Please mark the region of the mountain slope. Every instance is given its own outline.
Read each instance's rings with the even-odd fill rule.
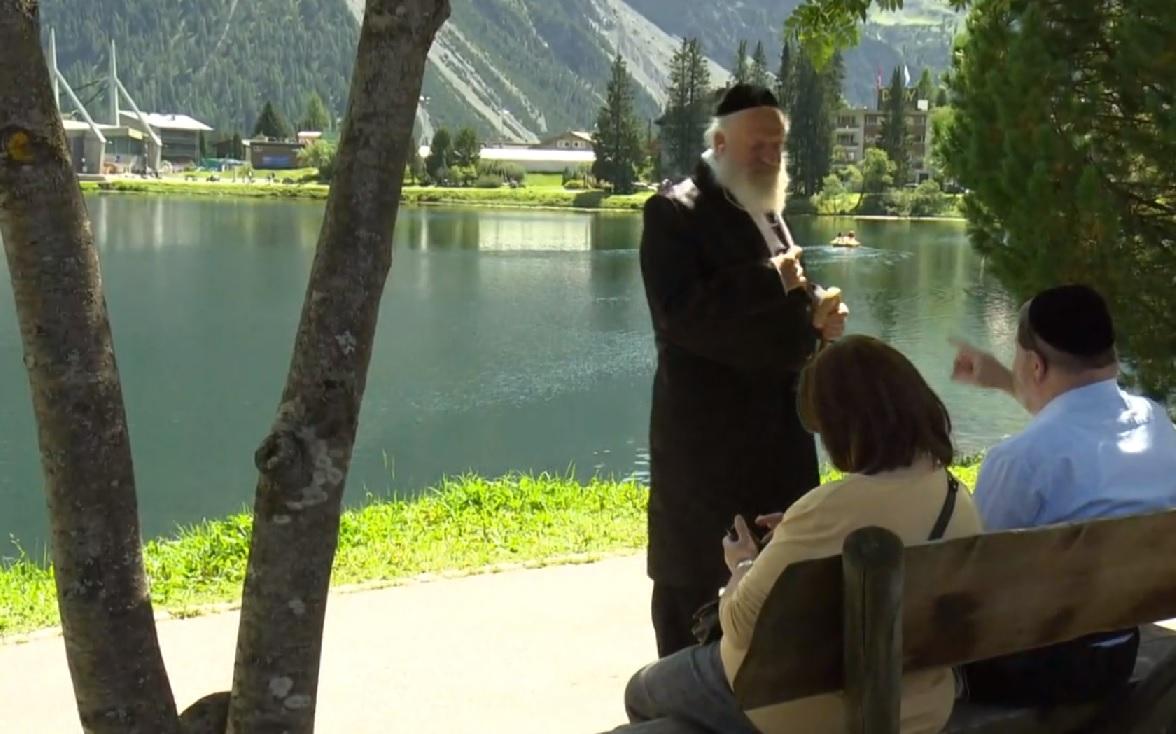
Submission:
[[[555,3],[550,0],[453,0],[451,18],[441,31],[432,50],[423,92],[426,98],[423,111],[426,130],[436,125],[455,126],[473,123],[484,136],[532,141],[559,130],[591,127],[602,100],[612,58],[618,51],[625,57],[636,82],[636,108],[639,115],[649,120],[659,115],[664,102],[669,61],[681,42],[633,10],[622,0],[582,0],[574,4]],[[716,63],[711,64],[712,80],[723,83],[730,75]],[[362,2],[352,0],[351,6],[358,14]]]
[[[946,0],[905,0],[904,10],[896,12],[872,11],[867,24],[863,27],[859,46],[844,52],[846,73],[843,94],[852,106],[872,106],[875,101],[875,82],[879,72],[886,81],[894,67],[907,63],[915,80],[926,65],[936,77],[949,67],[951,42],[956,28],[963,16],[947,9]],[[739,40],[747,40],[751,48],[763,41],[771,71],[778,69],[781,46],[781,32],[785,21],[802,0],[743,0],[715,3],[684,3],[679,0],[625,0],[628,4],[669,33],[680,35],[696,35],[701,39],[708,54],[726,66],[733,67]]]
[[[622,53],[636,81],[636,110],[643,119],[656,118],[662,111],[670,59],[685,35],[700,37],[711,60],[713,83],[726,82],[739,39],[764,43],[772,69],[778,64],[780,27],[799,0],[724,0],[719,3],[686,3],[679,0],[451,0],[452,13],[431,51],[423,86],[419,131],[429,137],[436,126],[474,126],[484,139],[537,140],[554,131],[591,128],[602,100],[612,56]],[[308,92],[316,90],[336,117],[343,112],[364,0],[42,0],[42,24],[47,42],[49,27],[56,27],[60,68],[94,114],[101,116],[110,38],[117,42],[120,77],[145,111],[190,113],[224,132],[250,133],[258,112],[269,99],[294,123],[302,116]],[[948,64],[951,35],[959,17],[943,10],[942,0],[907,0],[907,10],[897,14],[872,14],[859,48],[846,52],[846,97],[854,104],[873,103],[875,77],[906,61],[914,78],[925,65],[938,72]]]
[[[249,132],[265,100],[273,100],[283,114],[295,122],[303,114],[308,93],[315,89],[336,115],[343,109],[358,36],[358,25],[342,0],[74,0],[43,0],[41,7],[42,30],[47,43],[49,29],[55,27],[60,68],[84,102],[92,98],[91,113],[102,114],[104,84],[86,85],[105,78],[111,37],[117,42],[119,76],[144,112],[187,112],[221,129]]]

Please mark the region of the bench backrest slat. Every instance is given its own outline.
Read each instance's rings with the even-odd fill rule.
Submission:
[[[958,664],[1176,616],[1176,510],[1153,514],[1022,531],[994,533],[907,548],[904,553],[902,646],[905,671]],[[795,564],[787,569],[770,592],[756,624],[752,644],[734,683],[735,694],[746,709],[843,688],[842,567],[840,556]]]

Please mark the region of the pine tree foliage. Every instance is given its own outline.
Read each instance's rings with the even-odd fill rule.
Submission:
[[[632,191],[638,172],[644,161],[644,146],[640,127],[634,111],[634,98],[633,83],[623,58],[619,55],[615,58],[604,104],[599,112],[593,138],[593,145],[596,157],[592,171],[596,178],[609,182],[616,193],[628,193]]]
[[[950,79],[954,116],[941,150],[950,175],[971,191],[963,201],[974,243],[1003,282],[1022,298],[1044,287],[1065,282],[1086,282],[1100,290],[1112,305],[1130,377],[1151,395],[1171,401],[1176,397],[1176,293],[1176,168],[1176,68],[1171,29],[1176,27],[1176,4],[1166,0],[1071,0],[1065,3],[977,0]]]
[[[711,114],[710,74],[700,42],[696,39],[685,39],[671,61],[670,77],[668,91],[667,110],[662,119],[662,142],[670,172],[679,175],[692,171],[704,147],[703,136]]]

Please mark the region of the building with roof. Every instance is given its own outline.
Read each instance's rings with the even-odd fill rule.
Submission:
[[[586,131],[566,131],[544,139],[530,147],[541,149],[576,150],[593,150],[593,133]]]
[[[568,169],[575,169],[583,164],[592,165],[595,161],[595,154],[592,149],[548,148],[535,147],[519,148],[493,147],[495,148],[483,148],[480,153],[481,160],[520,165],[527,173],[558,173]]]
[[[151,142],[147,135],[134,128],[95,123],[92,128],[89,123],[67,118],[62,121],[75,172],[96,175],[144,171],[151,166]]]
[[[270,170],[286,170],[295,169],[300,167],[298,160],[299,153],[306,147],[307,143],[284,140],[273,140],[263,138],[242,141],[245,151],[245,157],[255,169]]]
[[[595,154],[591,147],[587,149],[553,148],[544,148],[536,146],[496,146],[482,148],[479,155],[480,160],[519,165],[527,173],[561,173],[569,169],[573,170],[582,165],[592,165],[595,161]],[[425,160],[430,154],[430,146],[423,145],[418,148],[418,155]]]
[[[861,165],[867,149],[878,146],[886,113],[880,110],[873,110],[864,107],[839,110],[834,113],[834,137],[833,160],[836,165]],[[932,131],[929,112],[923,103],[906,112],[907,143],[906,149],[909,166],[910,183],[920,183],[932,177],[933,173],[931,169]],[[909,182],[894,182],[899,185]]]
[[[195,163],[200,159],[200,134],[213,129],[187,115],[171,114],[144,114],[118,77],[115,45],[111,41],[104,113],[96,119],[79,99],[57,66],[55,30],[50,29],[48,61],[55,101],[60,111],[62,91],[73,105],[72,113],[62,115],[62,121],[75,171],[81,174],[98,175],[113,173],[157,171],[164,160],[177,164]],[[120,103],[125,101],[132,111],[120,110]]]
[[[120,111],[120,124],[143,133],[154,132],[159,141],[159,159],[180,166],[198,163],[201,159],[200,148],[200,135],[204,132],[210,132],[214,129],[198,120],[183,114],[138,113]]]

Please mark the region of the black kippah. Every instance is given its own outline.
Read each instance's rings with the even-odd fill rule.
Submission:
[[[715,117],[721,117],[744,110],[757,107],[779,107],[776,97],[770,90],[763,86],[745,83],[738,83],[727,89],[723,95],[715,111]]]
[[[1094,356],[1113,348],[1115,343],[1113,323],[1105,301],[1096,291],[1086,285],[1066,285],[1043,291],[1033,298],[1028,308],[1028,321],[1034,332],[1044,341],[1061,352],[1078,356]]]

